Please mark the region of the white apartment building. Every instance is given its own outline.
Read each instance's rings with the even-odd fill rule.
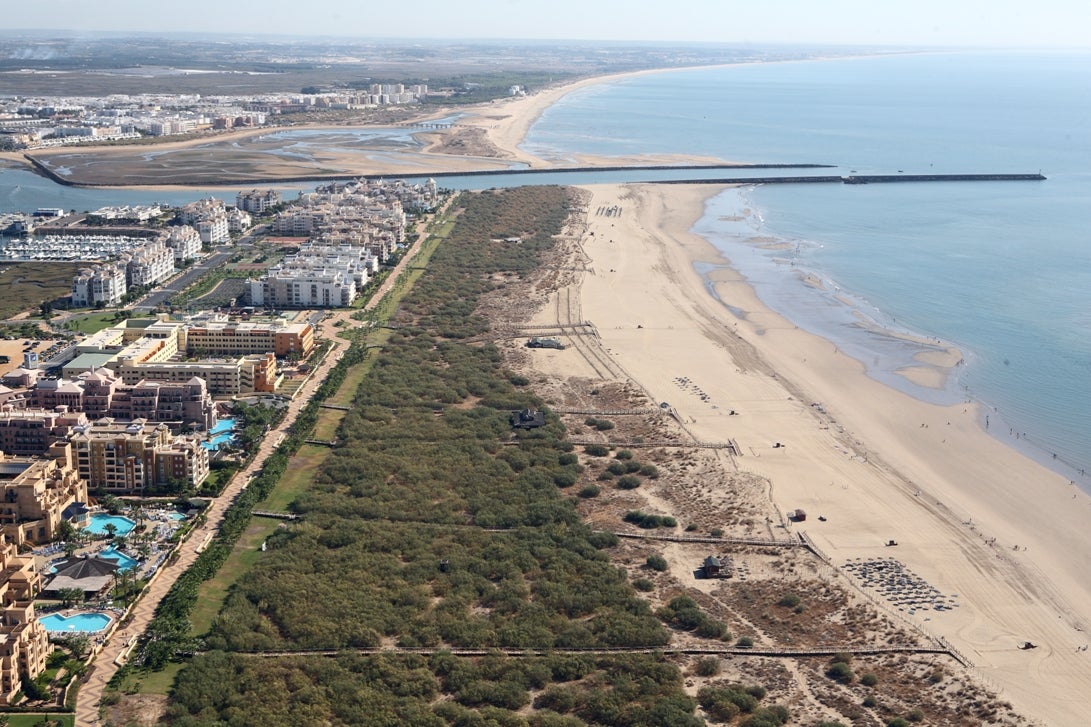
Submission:
[[[281,197],[279,192],[275,190],[259,190],[255,189],[247,192],[239,192],[236,197],[236,207],[241,210],[255,214],[261,214],[273,207],[281,204]]]
[[[201,237],[197,230],[188,224],[170,228],[170,232],[165,243],[172,249],[176,263],[196,258],[200,254],[202,247]]]
[[[249,286],[251,305],[282,308],[341,307],[350,305],[358,293],[357,285],[353,277],[339,270],[301,268],[275,268],[260,280],[251,280]]]
[[[73,305],[79,307],[91,307],[100,304],[111,306],[120,304],[127,291],[126,271],[125,266],[113,263],[107,263],[80,270],[73,280],[72,295]]]
[[[230,241],[230,228],[226,214],[207,218],[196,221],[195,226],[200,238],[203,243],[214,244]]]
[[[201,219],[217,216],[222,216],[226,214],[226,209],[224,203],[220,200],[210,197],[187,204],[180,209],[179,212],[180,221],[184,224],[192,225]]]
[[[252,218],[250,214],[243,210],[237,208],[228,211],[226,217],[228,225],[229,231],[235,233],[241,233],[250,227],[252,223]]]
[[[175,271],[175,260],[173,251],[163,242],[159,240],[154,240],[126,255],[122,259],[128,258],[126,265],[127,282],[130,287],[142,286],[149,287],[169,278]]]

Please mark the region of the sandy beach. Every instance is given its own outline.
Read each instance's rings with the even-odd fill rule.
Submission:
[[[591,185],[587,224],[581,243],[586,268],[575,284],[559,291],[597,331],[616,378],[633,380],[654,401],[668,402],[694,438],[704,441],[735,440],[741,451],[730,466],[769,480],[772,500],[770,535],[803,530],[838,567],[857,559],[895,558],[958,605],[950,610],[898,614],[931,635],[945,637],[976,665],[974,673],[1027,716],[1058,725],[1082,724],[1091,683],[1091,652],[1081,650],[1091,642],[1091,591],[1085,577],[1091,570],[1091,499],[1061,477],[985,433],[978,405],[938,406],[924,403],[869,378],[859,363],[839,352],[832,343],[801,330],[763,306],[752,289],[706,241],[688,231],[702,213],[705,200],[720,190],[709,186]],[[927,385],[941,385],[947,369],[959,360],[956,350],[924,356],[908,375]],[[597,377],[575,350],[566,350],[535,361],[555,375]],[[800,507],[812,516],[804,523],[791,524],[778,515]],[[718,265],[707,282],[693,268],[697,261]],[[538,315],[537,323],[550,323],[559,308],[551,303]],[[722,303],[709,294],[709,282]],[[1020,649],[1028,640],[1038,648]]]

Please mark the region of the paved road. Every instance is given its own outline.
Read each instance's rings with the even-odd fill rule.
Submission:
[[[117,660],[127,649],[128,643],[146,630],[160,601],[177,579],[198,558],[197,548],[216,535],[226,511],[280,443],[303,407],[309,402],[315,391],[343,355],[349,343],[332,333],[340,329],[332,325],[339,320],[345,321],[347,327],[354,325],[352,309],[341,309],[329,315],[329,339],[335,345],[289,404],[283,422],[264,437],[251,464],[235,474],[220,496],[213,500],[206,512],[206,522],[202,527],[194,529],[179,547],[177,560],[160,569],[131,613],[131,622],[111,635],[94,661],[88,678],[78,692],[75,719],[75,725],[98,725],[99,704],[106,685],[118,670]],[[392,289],[401,272],[416,256],[421,246],[414,245],[363,309],[369,310],[378,305]],[[438,214],[443,213],[450,205],[450,199]]]
[[[223,266],[236,251],[219,248],[215,253],[205,258],[172,280],[165,286],[149,294],[131,307],[134,312],[146,313],[154,310],[170,298],[191,285],[210,271]]]

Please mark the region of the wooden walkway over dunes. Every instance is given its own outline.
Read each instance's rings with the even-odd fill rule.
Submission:
[[[726,442],[678,441],[605,442],[583,439],[571,439],[571,444],[579,446],[590,446],[599,445],[614,448],[630,449],[635,448],[669,448],[692,449],[725,449],[735,456],[741,456],[741,451],[735,441],[731,440]]]
[[[301,517],[299,514],[287,512],[260,510],[252,510],[251,515],[273,519],[288,520],[297,520]]]
[[[577,409],[551,409],[554,413],[561,414],[595,416],[620,416],[643,415],[655,415],[667,413],[664,409],[656,407],[648,407],[650,408],[607,410]]]
[[[558,654],[585,654],[590,655],[641,654],[735,656],[781,658],[831,657],[838,654],[848,654],[854,656],[872,656],[894,654],[916,654],[947,655],[965,665],[962,656],[945,645],[923,646],[886,646],[841,645],[834,647],[799,649],[768,647],[714,646],[652,646],[565,648],[514,648],[404,647],[370,647],[339,649],[239,651],[233,653],[264,658],[283,658],[303,656],[319,656],[338,657],[346,654],[369,655],[397,655],[406,654],[429,656],[440,652],[462,657],[483,657],[497,654],[512,657],[541,657]]]
[[[669,542],[690,543],[727,544],[767,547],[788,548],[795,548],[799,547],[810,549],[807,542],[803,540],[789,539],[726,537],[678,535],[663,535],[648,533],[638,533],[623,531],[596,531],[600,532],[608,532],[620,538]]]

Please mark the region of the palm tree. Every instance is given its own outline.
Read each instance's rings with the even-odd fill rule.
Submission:
[[[63,588],[58,591],[58,595],[62,602],[63,607],[67,608],[83,602],[85,596],[84,591],[80,588]]]
[[[117,528],[113,523],[107,523],[104,528],[104,530],[109,538],[113,538],[116,534]]]

